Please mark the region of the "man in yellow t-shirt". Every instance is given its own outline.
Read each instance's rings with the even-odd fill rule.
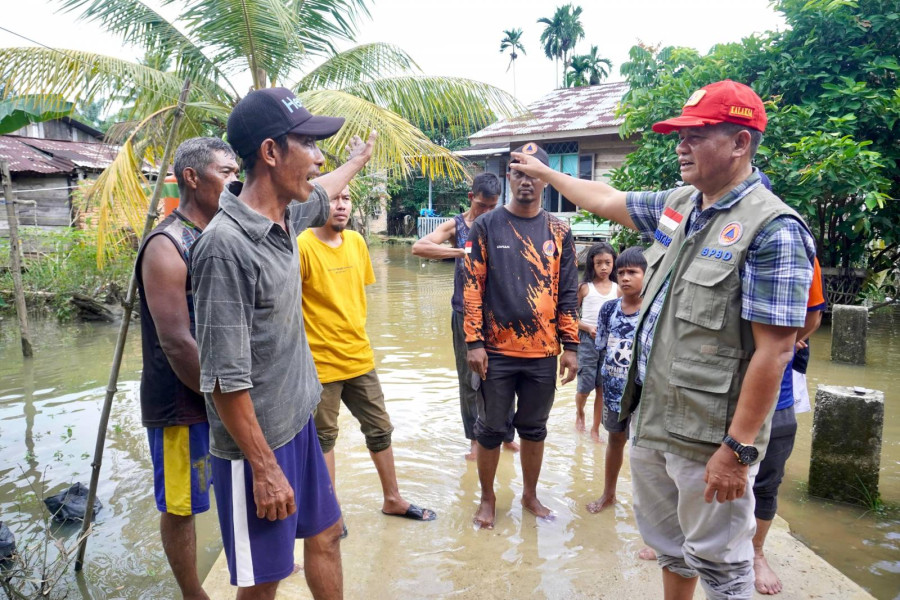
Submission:
[[[374,356],[365,328],[367,313],[365,286],[374,283],[375,279],[365,241],[357,232],[346,229],[350,216],[351,204],[349,188],[345,188],[338,197],[332,199],[330,216],[323,227],[306,229],[298,238],[298,242],[303,290],[302,309],[307,335],[323,391],[315,416],[315,424],[333,485],[335,481],[334,447],[338,434],[338,414],[342,400],[359,423],[382,485],[384,499],[382,510],[384,514],[424,521],[433,520],[436,516],[433,510],[421,508],[405,500],[399,493],[391,444],[392,423],[385,408],[384,397],[374,366]]]

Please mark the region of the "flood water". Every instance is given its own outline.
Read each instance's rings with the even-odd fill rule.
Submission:
[[[512,597],[503,590],[530,590],[529,597],[565,598],[574,596],[597,569],[615,569],[623,579],[641,576],[632,555],[642,546],[630,506],[630,475],[626,461],[621,477],[618,507],[601,515],[589,515],[583,505],[601,494],[604,447],[574,432],[574,383],[560,389],[551,417],[539,492],[558,518],[548,526],[521,512],[521,475],[517,457],[504,451],[497,476],[498,509],[496,530],[475,533],[470,522],[479,494],[476,468],[462,459],[467,447],[461,428],[449,327],[452,263],[421,262],[401,246],[371,249],[377,282],[369,290],[369,332],[394,429],[393,443],[401,490],[408,499],[438,511],[439,519],[426,525],[380,516],[381,490],[356,422],[343,410],[337,447],[337,485],[350,535],[344,544],[346,554],[368,556],[365,562],[344,563],[345,576],[364,581],[370,598],[441,598],[470,596],[489,580],[492,597]],[[22,362],[14,316],[0,322],[0,515],[22,542],[38,540],[41,513],[30,492],[53,494],[76,481],[88,482],[97,423],[118,328],[86,325],[61,326],[47,320],[33,323],[36,358]],[[140,368],[139,328],[132,327],[111,419],[98,496],[104,505],[89,543],[84,579],[69,577],[70,597],[139,599],[178,598],[178,593],[161,549],[146,436],[141,426],[137,391]],[[808,498],[805,494],[812,418],[810,413],[799,416],[800,431],[781,491],[779,510],[796,536],[879,599],[900,600],[900,510],[878,513]],[[859,385],[886,391],[885,428],[882,455],[881,494],[887,504],[900,504],[900,311],[881,310],[871,320],[867,367],[832,365],[827,327],[814,336],[809,381],[812,394],[817,384]],[[198,517],[198,550],[202,577],[208,571],[222,548],[213,511]],[[60,538],[72,540],[78,527],[53,528]],[[796,590],[783,593],[784,598],[804,597]]]

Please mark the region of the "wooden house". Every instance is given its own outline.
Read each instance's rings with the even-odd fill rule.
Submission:
[[[607,177],[611,170],[622,165],[626,155],[636,149],[633,141],[619,137],[618,129],[623,120],[616,116],[616,110],[628,87],[623,81],[589,86],[554,90],[529,106],[529,114],[524,117],[501,120],[473,134],[469,139],[471,147],[456,151],[456,155],[472,163],[476,170],[491,172],[499,176],[503,184],[503,199],[508,200],[508,192],[505,179],[510,151],[527,142],[537,142],[549,154],[551,167],[579,178],[597,180]],[[577,208],[548,185],[544,192],[543,209],[572,221]],[[577,236],[588,238],[607,238],[608,229],[593,227],[588,224],[573,223],[573,229]]]
[[[9,162],[19,225],[46,228],[71,227],[75,218],[72,203],[72,194],[81,180],[94,178],[113,161],[119,147],[103,143],[103,133],[71,118],[65,118],[31,124],[11,134],[0,136],[0,156]],[[0,237],[9,236],[5,211],[0,211]]]

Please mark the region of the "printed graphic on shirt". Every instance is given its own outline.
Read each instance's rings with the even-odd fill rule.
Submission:
[[[638,319],[639,311],[629,314],[622,312],[621,299],[607,301],[601,308],[597,327],[596,344],[601,356],[601,379],[604,403],[610,411],[619,412],[621,400],[627,379],[628,370],[631,363],[635,331]]]
[[[471,231],[469,241],[473,244],[471,253],[466,256],[466,277],[464,286],[465,326],[467,342],[482,341],[487,350],[517,357],[544,357],[559,354],[561,343],[578,344],[577,315],[577,272],[572,235],[567,225],[558,219],[544,213],[530,219],[515,217],[508,210],[500,209],[477,219]]]

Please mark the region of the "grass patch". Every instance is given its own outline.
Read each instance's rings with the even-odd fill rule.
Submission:
[[[23,247],[33,251],[24,257],[22,279],[29,310],[42,308],[55,314],[61,320],[69,320],[74,312],[69,300],[74,292],[95,298],[122,295],[127,291],[136,250],[128,249],[109,259],[102,271],[97,265],[97,248],[93,232],[64,228],[49,231],[23,226],[20,231]],[[12,274],[8,269],[0,273],[0,312],[12,312],[14,308],[12,297],[14,289]],[[0,262],[8,264],[9,250],[9,239],[1,239],[0,244]]]

